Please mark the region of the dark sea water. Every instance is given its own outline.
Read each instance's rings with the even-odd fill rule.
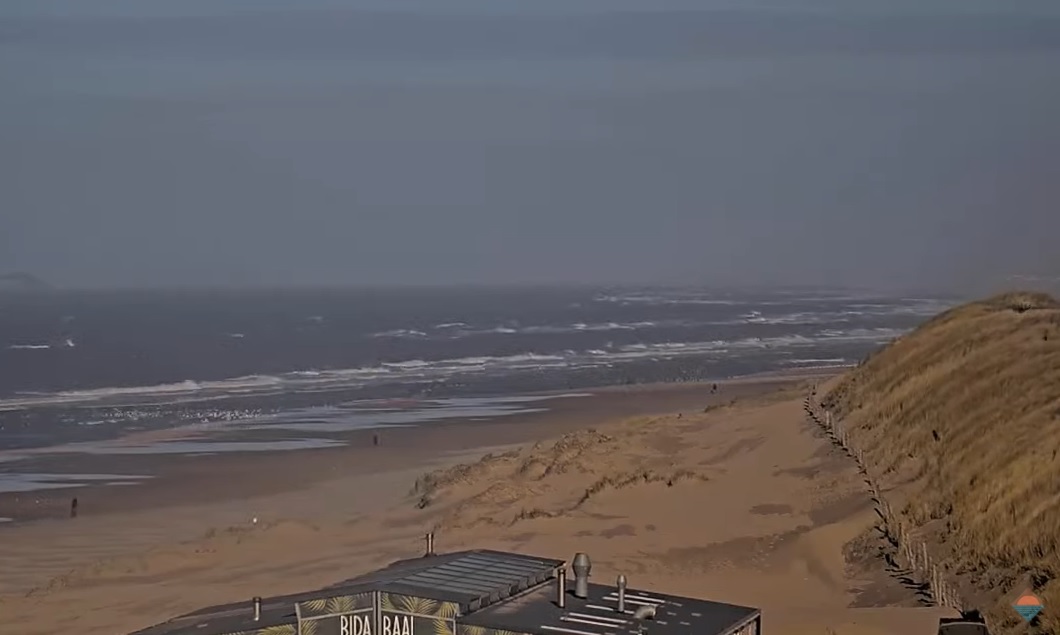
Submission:
[[[945,297],[885,297],[838,291],[793,291],[762,293],[658,290],[558,289],[394,289],[380,290],[93,292],[1,296],[0,301],[0,448],[22,448],[111,436],[130,430],[170,426],[185,422],[244,420],[339,408],[377,398],[411,397],[447,400],[443,411],[458,415],[484,397],[617,384],[718,379],[761,372],[849,364],[956,301]],[[381,425],[395,413],[372,415],[360,410],[353,428]],[[303,426],[323,419],[316,415],[299,419]],[[512,402],[491,402],[503,412]]]

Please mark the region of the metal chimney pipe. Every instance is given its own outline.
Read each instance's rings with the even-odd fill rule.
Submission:
[[[588,581],[591,569],[591,562],[587,554],[580,552],[574,555],[572,563],[572,568],[575,574],[575,586],[574,595],[579,598],[587,598],[588,592]]]
[[[434,550],[434,540],[435,536],[433,531],[427,533],[425,537],[426,545],[426,551],[425,556],[431,556],[435,555]]]
[[[618,605],[617,609],[619,613],[625,613],[626,598],[627,580],[626,576],[624,574],[620,574],[617,579],[617,587]]]
[[[253,597],[253,621],[260,621],[261,615],[261,611],[262,597]]]
[[[567,573],[566,568],[561,566],[556,570],[557,586],[557,592],[556,603],[559,608],[565,608],[565,600],[567,592]]]

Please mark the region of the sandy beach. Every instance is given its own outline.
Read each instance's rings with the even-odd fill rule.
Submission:
[[[47,519],[3,528],[0,555],[0,634],[45,635],[74,629],[83,634],[122,634],[205,606],[320,587],[422,551],[422,534],[434,529],[439,551],[488,546],[565,559],[582,550],[592,555],[597,582],[625,573],[634,586],[761,607],[766,633],[858,635],[931,632],[940,610],[918,607],[914,596],[872,563],[848,564],[844,546],[872,524],[873,506],[853,463],[834,449],[806,422],[801,407],[806,382],[774,379],[728,385],[716,396],[704,385],[612,389],[542,414],[485,422],[456,422],[388,432],[379,447],[353,444],[340,448],[200,457],[156,457],[159,476],[137,486],[78,489],[87,511],[78,519]],[[137,471],[144,457],[111,457],[111,470]],[[70,492],[52,491],[45,506],[59,510]]]

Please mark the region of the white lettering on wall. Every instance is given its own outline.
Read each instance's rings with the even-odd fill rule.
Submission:
[[[339,616],[340,635],[372,635],[369,614],[352,614]]]
[[[381,635],[413,635],[413,619],[411,615],[393,615],[383,614],[381,617]]]

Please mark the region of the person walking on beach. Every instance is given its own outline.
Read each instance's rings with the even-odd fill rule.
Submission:
[[[75,496],[71,501],[70,510],[70,518],[76,518],[78,513],[78,500]]]

